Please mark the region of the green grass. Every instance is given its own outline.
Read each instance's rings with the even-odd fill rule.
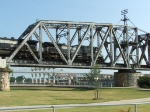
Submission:
[[[22,106],[41,105],[48,105],[67,104],[79,104],[94,103],[112,101],[125,100],[129,99],[146,98],[150,96],[150,91],[141,91],[135,88],[131,88],[115,89],[112,88],[108,89],[100,89],[100,98],[101,96],[102,100],[91,100],[95,97],[94,94],[94,90],[90,90],[75,88],[64,88],[46,87],[11,87],[11,90],[6,92],[7,91],[1,91],[0,94],[0,106]],[[57,112],[81,112],[87,112],[99,110],[99,109],[104,111],[101,112],[110,112],[111,109],[111,112],[119,112],[115,110],[126,110],[130,107],[132,107],[132,110],[134,110],[133,108],[135,107],[131,106],[124,107],[120,106],[115,106],[113,107],[89,107],[85,109],[83,106],[83,108],[59,109],[58,108]],[[49,110],[43,110],[39,111],[35,110],[37,111],[22,111],[25,112],[49,112]],[[145,105],[140,105],[141,109],[145,109]],[[140,111],[143,112],[147,112],[145,111]]]

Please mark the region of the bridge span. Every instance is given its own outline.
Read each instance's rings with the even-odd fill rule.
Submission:
[[[1,44],[0,52],[0,56],[7,59],[7,65],[14,66],[38,67],[75,68],[90,68],[97,63],[102,69],[131,69],[134,65],[134,69],[146,70],[150,68],[150,63],[149,40],[149,33],[146,32],[138,28],[125,25],[115,25],[107,23],[99,23],[81,22],[59,21],[54,21],[42,20],[30,25],[29,25],[25,31],[21,35],[18,39],[10,38],[12,39],[4,38],[0,38],[0,46]]]
[[[140,75],[140,73],[137,73],[136,70],[150,70],[150,42],[149,37],[150,39],[150,34],[134,26],[128,26],[126,22],[127,19],[125,15],[124,20],[124,25],[116,25],[108,23],[79,22],[67,21],[63,21],[41,20],[36,22],[28,26],[18,39],[13,38],[0,38],[0,56],[2,59],[6,59],[6,63],[8,66],[23,67],[34,67],[57,68],[84,68],[88,69],[92,68],[95,64],[99,65],[101,69],[114,69],[119,71],[115,75],[115,84],[120,87],[123,81],[126,86],[135,86],[136,80]]]

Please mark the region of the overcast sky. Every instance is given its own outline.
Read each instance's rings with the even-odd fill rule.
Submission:
[[[39,20],[54,20],[73,21],[90,22],[105,23],[109,23],[116,24],[120,21],[123,16],[121,15],[121,11],[128,8],[128,12],[127,16],[134,24],[136,26],[141,29],[145,31],[150,32],[150,10],[149,6],[150,4],[150,0],[0,0],[0,37],[13,37],[18,38],[21,34],[28,26],[29,25],[33,23],[38,19]]]

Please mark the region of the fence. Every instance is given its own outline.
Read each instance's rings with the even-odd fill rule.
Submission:
[[[134,107],[134,112],[138,112],[138,105],[145,104],[150,104],[150,102],[143,102],[141,103],[137,103],[123,104],[100,104],[96,103],[90,104],[77,104],[63,105],[57,105],[49,106],[51,105],[41,106],[25,106],[11,107],[0,107],[0,111],[4,111],[2,112],[7,111],[17,111],[21,110],[19,111],[26,110],[40,110],[44,109],[42,110],[47,109],[52,109],[52,112],[56,112],[56,109],[61,108],[70,108],[85,107],[93,107],[108,106],[122,106],[133,105]]]

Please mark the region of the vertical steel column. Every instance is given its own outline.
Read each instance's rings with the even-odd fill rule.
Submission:
[[[39,54],[40,60],[39,58],[39,63],[42,63],[42,25],[40,25],[39,28]]]
[[[140,67],[139,62],[139,54],[138,41],[138,30],[139,29],[135,28],[135,36],[136,48],[136,63],[137,67]]]
[[[68,57],[67,55],[68,59],[68,64],[71,65],[73,64],[71,64],[70,55],[70,24],[68,24],[67,27],[67,39],[68,51]]]
[[[148,65],[150,62],[150,41],[149,40],[147,45],[148,47]],[[146,38],[149,38],[149,34],[148,37]]]
[[[93,25],[91,25],[90,28],[90,44],[91,56],[91,65],[92,67],[94,63],[92,62],[94,62],[93,57]]]
[[[58,43],[59,42],[58,37],[58,28],[56,28],[56,43]]]
[[[129,27],[125,26],[126,28],[125,32],[126,30],[126,54],[127,64],[127,68],[131,67],[130,66],[129,51],[129,43],[128,32],[128,28]]]
[[[125,54],[125,57],[127,61],[125,64],[126,64],[128,69],[129,65],[129,53],[128,49],[129,47],[128,34],[127,26],[125,24],[123,32],[123,43],[125,46],[124,50]]]
[[[114,36],[113,34],[114,38],[114,62],[116,60],[117,56],[116,57],[117,46],[117,42],[115,41],[115,37],[117,39],[115,35],[116,33],[115,29],[113,30],[114,32]]]
[[[99,30],[95,31],[97,32],[97,45],[98,49],[100,45],[100,36],[98,32],[99,32]]]
[[[112,42],[113,44],[112,39],[112,27],[110,30],[110,59],[111,63],[110,61],[112,67],[113,65],[113,47],[112,49],[113,45]]]
[[[78,45],[81,41],[81,29],[78,29]]]

